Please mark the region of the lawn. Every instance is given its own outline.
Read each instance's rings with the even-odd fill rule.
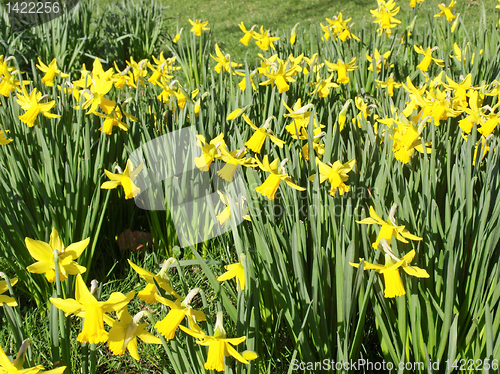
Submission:
[[[253,25],[262,26],[280,35],[291,30],[296,23],[300,23],[304,30],[315,29],[319,23],[326,24],[325,18],[331,18],[339,12],[343,13],[344,19],[352,18],[350,23],[354,23],[354,29],[370,25],[373,18],[368,10],[376,8],[376,1],[366,0],[344,1],[309,0],[285,1],[276,0],[238,1],[221,1],[209,0],[201,2],[183,2],[163,0],[162,4],[168,7],[165,12],[168,22],[172,22],[170,29],[190,28],[187,19],[208,21],[213,34],[213,41],[218,43],[224,50],[242,60],[247,56],[253,56],[258,52],[258,47],[245,48],[239,41],[243,34],[238,26],[242,21],[248,29]],[[482,4],[487,9],[493,9],[497,2],[493,0],[478,1],[468,0],[458,1],[457,10],[462,20],[467,27],[475,27],[479,26]],[[437,0],[427,0],[419,6],[419,22],[427,22],[429,17],[439,12],[438,6],[441,2]],[[416,14],[413,9],[409,7],[409,1],[401,1],[396,4],[401,7],[400,17],[407,25]],[[498,11],[486,13],[488,25],[498,18]]]

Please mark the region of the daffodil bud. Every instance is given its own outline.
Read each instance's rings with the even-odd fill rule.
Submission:
[[[223,326],[223,313],[222,311],[218,311],[217,313],[217,317],[215,326],[214,331],[214,336],[215,338],[224,339],[226,338],[226,332]]]

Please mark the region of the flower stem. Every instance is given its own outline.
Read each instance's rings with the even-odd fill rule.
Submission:
[[[70,330],[67,328],[66,319],[62,310],[58,309],[58,315],[59,329],[61,340],[62,361],[66,368],[65,373],[71,373],[71,367],[70,344],[67,332]],[[63,298],[63,294],[61,284],[58,259],[59,257],[59,251],[54,250],[54,263],[56,283],[56,293],[58,298]],[[59,342],[54,342],[56,346],[59,345]]]

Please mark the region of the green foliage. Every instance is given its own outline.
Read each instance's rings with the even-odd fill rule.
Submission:
[[[276,85],[262,86],[252,58],[257,47],[251,46],[240,73],[247,79],[244,92],[237,86],[243,76],[213,71],[214,32],[193,36],[185,19],[180,20],[185,30],[176,44],[166,32],[161,6],[153,2],[125,3],[108,6],[94,20],[89,3],[82,2],[74,13],[19,35],[11,35],[7,22],[0,25],[4,55],[16,55],[17,69],[29,71],[30,90],[35,86],[57,103],[53,111],[62,117],[53,120],[40,116],[33,129],[18,121],[22,111],[13,95],[1,98],[0,122],[14,142],[0,147],[0,207],[1,251],[3,260],[20,279],[18,288],[24,299],[34,298],[41,310],[55,290],[44,279],[25,270],[33,261],[24,244],[25,237],[48,241],[51,227],[56,227],[66,245],[90,236],[91,242],[79,262],[89,269],[85,276],[97,275],[104,281],[100,292],[142,290],[124,258],[133,254],[116,252],[115,238],[126,228],[138,227],[152,233],[152,252],[136,260],[155,274],[166,257],[177,256],[168,273],[176,291],[184,296],[195,286],[204,290],[192,306],[205,312],[209,320],[200,326],[212,335],[217,311],[223,311],[229,337],[246,336],[245,348],[257,351],[259,359],[246,366],[226,358],[227,373],[292,372],[294,359],[305,362],[367,360],[374,362],[441,362],[441,368],[424,367],[415,372],[452,372],[443,365],[464,359],[500,359],[500,272],[497,262],[500,252],[500,170],[498,128],[488,143],[490,150],[483,159],[481,147],[475,152],[479,134],[475,126],[467,140],[462,138],[458,117],[435,123],[432,118],[421,130],[422,148],[432,148],[429,154],[414,153],[406,165],[395,158],[390,127],[375,120],[391,116],[393,107],[400,113],[411,99],[402,87],[391,97],[375,82],[393,76],[396,82],[428,85],[441,71],[457,83],[470,72],[475,88],[499,79],[499,28],[489,24],[484,7],[478,28],[467,27],[472,17],[466,4],[461,4],[461,20],[453,34],[446,20],[434,17],[428,2],[403,16],[393,38],[377,35],[374,24],[365,22],[351,31],[362,40],[323,40],[320,26],[298,27],[297,44],[289,43],[289,27],[296,23],[292,16],[275,33],[281,38],[274,51],[261,52],[268,59],[276,52],[280,58],[318,53],[319,62],[356,59],[357,70],[348,73],[349,82],[331,90],[325,99],[314,92],[315,73],[297,75],[289,90],[280,94]],[[119,192],[101,190],[105,169],[114,172],[113,165],[124,166],[131,151],[155,138],[192,125],[209,141],[222,133],[230,151],[243,148],[253,131],[241,117],[227,121],[228,113],[245,106],[252,121],[260,126],[273,116],[270,126],[275,135],[287,143],[280,149],[267,140],[258,157],[288,159],[286,174],[307,191],[299,192],[282,183],[273,201],[255,191],[268,175],[248,167],[243,172],[251,221],[237,225],[234,216],[226,223],[232,230],[207,242],[179,249],[174,224],[177,212],[140,211]],[[146,83],[111,91],[110,99],[128,103],[127,110],[139,120],[126,132],[115,129],[112,137],[98,131],[103,121],[78,108],[78,102],[55,87],[43,87],[32,55],[47,63],[56,56],[60,70],[72,73],[70,80],[77,80],[82,62],[98,57],[135,71],[132,62],[160,55],[162,49],[175,58],[179,69],[168,83],[181,95],[163,102],[158,99],[163,87]],[[423,240],[389,243],[398,259],[415,248],[412,265],[425,269],[431,277],[422,280],[401,273],[406,295],[393,299],[384,298],[384,279],[373,271],[356,270],[349,262],[383,263],[385,257],[371,247],[380,229],[359,224],[371,206],[384,217],[396,203],[396,221]],[[177,330],[175,339],[144,350],[150,370],[155,371],[155,359],[173,373],[203,373],[208,351]],[[319,172],[313,154],[313,121],[323,124],[324,162],[357,160],[348,180],[349,192],[330,196],[327,185],[307,179]],[[54,343],[75,341],[74,322],[51,309],[51,330],[23,330],[14,311],[5,308],[16,347],[30,333],[40,340],[52,338],[53,351],[44,350],[44,357],[60,358]],[[75,368],[93,362],[111,371],[143,369],[128,359],[98,354],[95,347],[67,346],[61,356]],[[307,140],[292,139],[284,127],[290,123],[284,103],[291,107],[298,99],[313,104]],[[222,266],[242,260],[246,270],[246,290],[235,291],[233,281],[221,283],[215,279],[224,271]],[[433,63],[426,74],[416,69],[422,58],[413,46],[438,47],[434,54],[445,62],[444,69]],[[245,21],[271,25],[273,3],[255,4],[260,16]],[[390,52],[389,64],[378,71],[367,59],[376,52]],[[188,184],[163,184],[166,206],[172,201],[170,194],[189,190]],[[232,50],[240,36],[236,18],[222,54]],[[353,103],[357,98],[372,106],[370,115],[362,115]],[[148,307],[157,320],[167,315],[163,306]],[[349,99],[344,130],[340,131],[340,110]],[[468,57],[461,61],[453,57],[455,41]],[[482,105],[496,106],[498,98],[486,95]],[[69,297],[73,292],[69,281],[67,290],[56,289],[57,295]],[[146,306],[137,300],[130,308],[137,312]],[[317,71],[324,78],[330,74],[326,66]],[[307,161],[302,147],[307,143],[311,156]],[[218,214],[219,204],[209,213]],[[48,34],[53,42],[42,42]],[[111,22],[123,15],[123,22]],[[258,86],[252,91],[251,78]],[[94,364],[84,368],[92,373]]]

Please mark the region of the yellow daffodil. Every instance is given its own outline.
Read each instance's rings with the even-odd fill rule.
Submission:
[[[472,79],[472,75],[468,74],[465,78],[461,77],[463,78],[461,83],[457,83],[447,76],[446,77],[448,84],[443,83],[443,86],[450,90],[454,90],[453,103],[453,108],[456,109],[467,107],[467,100],[468,92],[474,91],[474,88],[471,83]]]
[[[347,118],[346,114],[350,104],[352,103],[352,99],[348,99],[344,104],[339,113],[338,117],[339,131],[342,131],[345,125],[346,120]]]
[[[394,93],[394,88],[399,88],[401,87],[401,83],[396,83],[393,78],[392,76],[389,76],[385,82],[384,81],[376,80],[376,81],[380,86],[382,88],[386,88],[387,95],[391,97],[393,97]]]
[[[287,59],[288,64],[290,68],[294,70],[292,75],[295,75],[301,72],[302,72],[302,66],[300,65],[302,60],[304,57],[304,52],[297,56],[295,58],[292,53],[290,53]]]
[[[4,130],[0,128],[0,145],[4,145],[8,144],[14,140],[12,139],[8,138],[7,140],[6,135],[10,130]]]
[[[360,221],[356,221],[357,223],[362,224],[375,224],[382,225],[376,240],[372,245],[376,250],[381,239],[385,239],[389,243],[393,236],[398,240],[404,243],[409,243],[406,239],[415,240],[422,240],[422,238],[413,235],[405,229],[405,226],[397,226],[395,220],[394,216],[397,206],[398,205],[394,204],[391,209],[388,220],[385,221],[377,214],[372,206],[370,208],[370,218],[366,218]]]
[[[179,298],[174,302],[168,299],[162,297],[156,294],[155,295],[156,300],[170,308],[170,310],[163,320],[157,322],[155,325],[156,330],[167,339],[173,339],[175,335],[175,331],[186,316],[191,324],[196,321],[205,321],[207,316],[201,311],[195,310],[189,305],[194,297],[201,289],[196,288],[191,290],[183,301]]]
[[[223,132],[216,137],[209,142],[211,143],[207,143],[203,135],[197,135],[198,140],[197,142],[197,146],[201,147],[203,153],[200,157],[195,157],[195,164],[199,170],[204,171],[208,171],[210,166],[214,159],[221,159],[222,155],[221,150],[226,149],[226,145],[224,141],[224,137]]]
[[[318,72],[316,81],[311,84],[316,87],[312,93],[312,94],[317,93],[319,98],[320,97],[325,98],[326,96],[327,98],[330,93],[330,89],[339,87],[339,85],[330,81],[333,79],[333,73],[326,79],[322,79]]]
[[[470,93],[469,102],[469,108],[464,107],[462,108],[468,116],[462,119],[458,123],[460,128],[467,134],[471,132],[474,125],[484,124],[486,121],[485,114],[482,107],[477,106],[480,102],[479,98],[479,94],[476,90]]]
[[[261,186],[255,188],[257,192],[264,196],[268,197],[270,200],[274,200],[276,192],[280,184],[281,180],[283,180],[290,186],[295,189],[299,191],[303,191],[306,189],[293,183],[292,180],[288,174],[284,173],[284,164],[289,160],[285,159],[279,166],[278,164],[279,160],[275,159],[270,165],[267,154],[261,162],[257,157],[256,160],[262,170],[270,173],[270,174]]]
[[[274,72],[275,71],[277,70],[277,67],[280,60],[277,53],[267,58],[265,57],[260,53],[258,53],[258,55],[261,59],[259,68],[257,66],[257,71],[259,75],[260,76],[264,75],[265,72],[269,72],[272,68]]]
[[[306,75],[310,72],[308,71],[314,71],[312,72],[317,73],[324,65],[324,63],[318,63],[318,53],[314,53],[311,57],[304,56],[303,59],[306,63],[304,67],[303,68],[303,74]]]
[[[114,87],[119,89],[123,89],[126,84],[129,88],[136,87],[136,86],[134,82],[134,78],[132,73],[130,71],[130,66],[127,67],[122,71],[119,69],[115,60],[114,65],[117,71],[117,73],[112,76],[112,79]]]
[[[231,216],[230,204],[229,197],[225,195],[218,190],[217,192],[220,198],[225,207],[222,212],[217,215],[216,218],[220,225],[223,225]],[[247,200],[242,196],[239,200],[234,203],[235,208],[241,213],[243,219],[248,221],[252,221],[248,213],[248,207],[242,208],[240,212],[239,201],[241,201],[241,204]]]
[[[376,104],[371,104],[369,105],[364,101],[362,97],[358,96],[355,99],[355,104],[356,108],[360,111],[355,118],[352,119],[352,122],[355,123],[357,122],[359,128],[361,128],[361,122],[364,118],[365,122],[371,114],[371,109],[376,106],[374,105]],[[376,113],[373,117],[377,120],[378,116]],[[376,126],[375,129],[376,131]]]
[[[243,32],[244,32],[244,36],[240,39],[240,42],[246,46],[248,46],[249,41],[251,40],[254,32],[253,29],[255,26],[255,25],[249,30],[246,29],[243,22],[242,22],[238,25]]]
[[[102,127],[98,130],[109,135],[112,135],[112,131],[114,127],[118,127],[122,130],[126,131],[129,129],[129,125],[128,125],[122,121],[123,117],[122,114],[130,120],[136,122],[138,119],[125,111],[118,105],[107,114],[102,114],[98,112],[94,112],[94,114],[105,119],[102,125]]]
[[[5,295],[1,295],[4,293],[8,290],[8,286],[6,281],[0,281],[0,306],[2,306],[5,304],[12,307],[16,307],[18,305],[16,300],[12,297]],[[19,278],[14,278],[10,279],[10,281],[11,286],[13,286],[17,283],[18,279]]]
[[[164,51],[160,52],[159,59],[152,55],[152,58],[157,67],[168,73],[172,73],[174,71],[179,70],[182,68],[179,66],[174,66],[175,63],[178,57],[174,56],[167,58],[164,57]],[[150,65],[149,63],[148,66]]]
[[[125,199],[130,199],[139,194],[141,190],[133,182],[142,169],[145,163],[141,163],[136,169],[133,169],[132,161],[128,160],[127,161],[126,167],[123,173],[119,174],[114,174],[105,169],[105,173],[111,181],[104,182],[101,186],[102,189],[113,189],[121,185],[123,188],[125,195]]]
[[[410,2],[409,6],[413,8],[415,7],[417,3],[423,3],[424,0],[410,0]]]
[[[347,76],[347,72],[355,70],[358,66],[355,66],[356,61],[356,57],[354,57],[350,62],[346,63],[345,63],[340,59],[337,60],[337,63],[332,63],[328,61],[324,61],[327,66],[329,71],[337,71],[338,75],[337,80],[336,82],[342,84],[347,84],[349,81],[349,77]]]
[[[16,358],[13,363],[9,359],[1,347],[0,348],[0,373],[5,374],[62,374],[66,370],[66,366],[64,366],[54,369],[48,371],[44,371],[44,367],[42,365],[38,365],[30,368],[22,369],[24,362],[25,354],[30,342],[29,338],[23,341]]]
[[[349,191],[349,186],[344,183],[348,180],[348,174],[352,169],[355,163],[355,159],[352,159],[347,162],[343,164],[339,161],[335,161],[333,165],[332,164],[328,165],[324,163],[318,158],[316,156],[316,164],[318,167],[320,178],[319,183],[322,183],[327,180],[330,182],[331,187],[329,193],[331,196],[335,197],[337,189],[341,197],[344,193]],[[315,177],[315,174],[308,178],[310,181],[314,181]]]
[[[42,93],[38,92],[35,87],[29,96],[24,85],[22,89],[22,95],[16,92],[17,98],[17,102],[26,113],[20,116],[19,115],[19,119],[30,127],[33,127],[39,113],[48,118],[57,118],[62,116],[55,114],[49,112],[56,104],[54,100],[50,101],[46,103],[40,103],[47,95],[42,96]]]
[[[287,117],[294,119],[291,123],[285,126],[285,129],[291,134],[293,139],[307,139],[307,128],[309,124],[312,112],[308,110],[314,106],[310,103],[302,106],[302,102],[300,98],[299,97],[291,109],[283,100],[284,107],[285,106],[289,112],[282,115],[286,118]],[[313,126],[316,128],[324,128],[323,124],[318,126],[316,119],[313,119]]]
[[[368,69],[369,71],[373,71],[373,61],[375,65],[377,70],[377,73],[380,73],[382,69],[382,62],[384,65],[385,70],[386,70],[390,67],[394,67],[394,64],[389,65],[388,61],[386,60],[390,57],[391,51],[388,51],[383,54],[379,53],[378,49],[375,49],[374,55],[373,57],[367,54],[366,55],[368,62],[370,62]]]
[[[461,64],[462,62],[466,63],[467,59],[467,51],[469,48],[469,42],[468,42],[465,47],[462,51],[456,42],[455,42],[453,47],[454,55],[450,55],[450,58],[454,58],[460,62]],[[472,53],[470,64],[474,64],[475,53]],[[482,49],[481,52],[483,51]]]
[[[158,97],[161,101],[165,103],[169,102],[171,96],[176,98],[177,106],[180,110],[184,109],[188,100],[188,93],[179,85],[176,90],[173,89],[174,85],[179,82],[175,81],[170,82],[168,85],[162,76],[160,84],[159,85],[163,90]],[[199,88],[191,92],[191,100],[195,98],[199,92]],[[195,111],[198,110],[199,112],[199,105],[197,109],[195,105]],[[175,107],[173,107],[171,111],[175,111]]]
[[[182,34],[183,28],[181,28],[177,34],[175,36],[172,41],[173,43],[177,43],[179,41]]]
[[[130,61],[126,61],[127,65],[128,73],[131,78],[127,80],[128,86],[135,88],[139,85],[144,86],[146,85],[146,78],[148,74],[147,65],[148,61],[147,59],[143,59],[137,62],[131,56]]]
[[[416,107],[420,107],[421,109],[418,114],[412,117],[412,121],[417,123],[425,118],[427,122],[432,120],[427,117],[432,117],[436,126],[439,126],[441,120],[445,120],[450,117],[455,118],[463,112],[459,110],[453,110],[451,107],[451,97],[444,92],[437,88],[433,90],[426,90],[425,86],[420,90],[415,88],[408,76],[407,79],[407,84],[402,86],[410,93],[411,102],[403,112],[404,116],[409,116]],[[425,97],[422,95],[425,91]]]
[[[15,60],[15,58],[14,56],[10,56],[10,57],[4,59],[4,55],[0,55],[0,77],[4,75],[7,72],[11,72],[15,70],[15,67],[9,66],[8,67],[7,62],[11,60]]]
[[[63,281],[66,279],[68,274],[74,275],[84,273],[87,269],[74,261],[79,257],[90,242],[90,238],[71,244],[67,247],[65,247],[56,229],[52,228],[49,244],[44,242],[28,238],[25,238],[26,246],[30,254],[37,262],[27,267],[28,272],[39,274],[45,274],[46,279],[51,283],[56,281],[54,256],[54,252],[57,251],[58,259],[58,269],[60,280]]]
[[[215,67],[214,66],[214,70],[218,73],[226,71],[231,72],[233,67],[234,68],[238,67],[242,66],[242,65],[235,62],[230,62],[230,58],[229,54],[225,55],[222,53],[217,43],[216,42],[215,48],[217,57],[214,57],[211,53],[210,55],[217,63]]]
[[[343,15],[339,11],[338,16],[334,16],[332,19],[326,18],[328,23],[325,27],[321,22],[320,25],[321,28],[324,33],[322,40],[328,40],[331,35],[336,40],[341,39],[339,40],[344,41],[351,38],[359,41],[360,40],[356,35],[352,34],[347,23],[351,21],[352,18],[349,18],[343,21]]]
[[[83,63],[83,67],[81,71],[81,76],[79,80],[73,82],[73,86],[74,85],[81,88],[87,88],[88,86],[90,92],[84,92],[87,94],[87,98],[94,91],[102,89],[102,84],[109,81],[113,81],[113,67],[105,71],[102,66],[100,61],[97,57],[93,63],[92,71],[88,71]],[[96,87],[96,78],[100,79],[99,80]],[[109,89],[103,94],[108,93]]]
[[[92,344],[103,343],[108,340],[108,333],[104,328],[104,313],[110,313],[124,308],[134,296],[136,292],[132,291],[125,295],[118,292],[113,292],[107,301],[98,301],[87,288],[80,274],[76,276],[75,299],[69,298],[65,299],[55,298],[50,298],[51,303],[59,309],[63,310],[67,316],[73,314],[84,319],[83,327],[81,332],[77,337],[77,341]]]
[[[96,58],[93,63],[92,73],[92,77],[98,77],[103,80],[106,81],[112,80],[113,74],[113,69],[112,67],[105,71],[99,58]],[[93,83],[92,79],[89,83],[89,84],[93,84]]]
[[[65,78],[69,77],[69,75],[61,72],[57,67],[57,62],[55,58],[52,60],[48,66],[43,63],[38,56],[39,66],[37,63],[36,67],[42,71],[42,72],[46,73],[42,79],[42,83],[46,85],[47,86],[53,86],[53,82],[54,78],[59,74],[61,78]]]
[[[296,29],[299,24],[298,22],[292,29],[290,35],[290,40],[289,38],[290,44],[294,45],[296,41],[297,35]]]
[[[393,119],[397,126],[392,128],[394,134],[390,137],[393,141],[393,151],[396,159],[406,164],[409,162],[415,150],[421,153],[425,153],[420,136],[425,124],[421,124],[419,127],[415,126],[403,116],[398,117]],[[431,146],[431,142],[425,142],[426,152],[428,154],[432,152]]]
[[[363,270],[374,270],[383,275],[385,284],[384,297],[387,298],[392,298],[406,294],[398,269],[401,267],[407,274],[420,278],[429,278],[427,271],[418,267],[410,265],[415,255],[415,250],[412,250],[401,259],[397,258],[392,252],[386,241],[382,241],[385,254],[385,265],[376,264],[372,264],[361,259],[359,260],[363,262]],[[359,269],[359,263],[355,263],[349,262],[349,264]]]
[[[452,22],[455,17],[455,16],[451,11],[454,7],[456,4],[456,0],[451,0],[450,4],[447,7],[444,2],[438,5],[438,6],[441,11],[433,16],[436,17],[446,16],[447,21]]]
[[[286,68],[288,63],[287,61],[279,60],[279,66],[276,70],[274,64],[269,71],[262,73],[269,79],[259,84],[262,85],[274,85],[274,84],[278,87],[279,93],[282,93],[288,91],[290,87],[289,84],[291,82],[295,82],[294,76],[300,68],[296,63],[288,69]]]
[[[482,136],[481,137],[476,143],[473,158],[473,166],[475,166],[478,151],[480,151],[480,161],[482,161],[490,149],[490,147],[488,144],[488,142],[492,136],[491,134],[486,137]]]
[[[424,72],[427,72],[430,65],[433,60],[437,65],[438,65],[442,67],[446,66],[445,65],[443,60],[432,57],[432,52],[438,48],[439,47],[433,47],[432,49],[429,47],[424,51],[422,47],[418,47],[417,45],[414,45],[414,48],[417,53],[425,55],[422,61],[417,66],[418,69]]]
[[[80,79],[76,80],[70,83],[75,87],[82,88],[86,88],[90,86],[92,83],[92,72],[86,69],[86,66],[84,62],[80,71]],[[74,97],[79,101],[77,96]],[[100,61],[97,58],[96,61]],[[78,92],[77,90],[78,94],[79,96],[79,90]],[[102,66],[101,64],[101,68],[102,70]]]
[[[275,117],[271,117],[267,119],[263,126],[259,128],[252,122],[246,114],[243,114],[243,117],[246,123],[255,131],[251,138],[244,145],[256,153],[260,153],[262,147],[267,137],[275,144],[281,148],[282,148],[285,142],[273,135],[271,130],[269,129],[271,120],[276,118]]]
[[[245,336],[237,338],[226,338],[226,334],[222,320],[222,312],[218,312],[213,336],[206,335],[201,329],[197,328],[195,330],[187,328],[181,325],[180,328],[186,333],[198,339],[196,343],[200,345],[209,347],[207,360],[203,367],[207,370],[214,370],[221,372],[225,370],[225,364],[224,360],[225,356],[232,356],[240,362],[245,364],[249,364],[249,360],[257,358],[257,356],[254,352],[248,351],[244,352],[241,354],[233,348],[233,345],[238,345],[247,339]]]
[[[139,324],[140,319],[148,312],[141,311],[132,318],[128,311],[127,307],[124,308],[116,312],[118,321],[109,318],[105,315],[106,322],[113,328],[109,331],[108,342],[108,346],[111,352],[115,355],[123,355],[127,349],[131,355],[136,361],[140,360],[137,344],[137,338],[140,338],[145,344],[161,344],[161,340],[157,337],[153,335],[146,330],[146,324]]]
[[[113,85],[113,81],[103,79],[99,76],[94,76],[92,79],[92,84],[89,91],[85,90],[83,93],[86,99],[82,106],[82,109],[89,109],[86,114],[94,113],[99,106],[104,112],[108,113],[111,112],[116,105],[115,102],[104,97],[111,89]],[[79,109],[78,107],[74,109]]]
[[[8,66],[7,62],[15,57],[8,58],[4,60],[2,55],[0,55],[0,94],[5,97],[9,97],[11,93],[24,86],[32,82],[27,80],[21,82],[20,80],[15,77],[19,75],[17,74],[22,74],[22,72],[19,72],[13,67]]]
[[[427,96],[423,99],[418,97],[417,102],[423,109],[416,115],[416,119],[421,120],[426,117],[430,115],[434,118],[434,124],[439,127],[440,121],[456,117],[461,114],[461,110],[453,110],[451,106],[451,101],[444,91],[437,89],[433,91],[428,91]]]
[[[231,182],[236,171],[239,165],[247,167],[251,167],[256,166],[255,159],[251,157],[247,159],[245,156],[247,152],[245,148],[234,151],[230,153],[225,149],[221,149],[221,159],[226,163],[222,169],[216,172],[218,175],[227,182]]]
[[[246,74],[245,72],[235,71],[235,74],[244,77],[238,84],[238,87],[244,92],[246,89]],[[256,92],[257,88],[253,79],[252,79],[255,75],[256,74],[256,70],[252,72],[250,72],[249,77],[250,78],[249,80],[251,84],[252,89]]]
[[[478,130],[479,133],[484,137],[488,137],[495,129],[500,123],[500,119],[499,114],[495,113],[491,113],[486,116],[486,121]]]
[[[321,144],[319,143],[322,137],[326,135],[326,132],[322,131],[322,129],[318,127],[313,130],[313,142],[312,140],[313,149],[317,155],[317,157],[321,159],[325,151],[325,144]],[[304,157],[308,162],[309,158],[309,142],[306,142],[302,147],[302,152],[304,153]],[[307,134],[304,130],[304,134],[307,135]],[[302,154],[299,155],[302,157]]]
[[[207,31],[211,29],[207,27],[206,27],[209,21],[201,22],[197,19],[194,22],[190,19],[188,20],[192,27],[190,31],[194,33],[196,37],[197,36],[201,36],[202,32],[203,31]]]
[[[261,26],[260,31],[260,33],[254,31],[252,35],[254,37],[253,38],[257,39],[255,43],[260,49],[265,51],[269,50],[269,46],[270,47],[274,50],[275,49],[274,42],[280,39],[279,37],[272,37],[270,34],[269,30],[264,31],[263,26]]]
[[[149,304],[154,303],[156,300],[155,295],[158,295],[158,292],[156,288],[155,283],[156,282],[160,288],[167,292],[171,295],[177,298],[181,298],[180,297],[171,286],[167,271],[169,266],[176,261],[174,258],[170,258],[163,263],[160,271],[156,274],[150,272],[127,260],[129,264],[136,273],[138,273],[141,278],[145,280],[148,284],[144,289],[137,294],[139,298]]]
[[[399,5],[395,10],[395,4],[394,0],[385,1],[383,0],[378,0],[378,8],[375,10],[370,10],[372,16],[376,18],[373,22],[379,24],[378,34],[381,36],[384,30],[387,36],[392,36],[392,31],[391,29],[396,27],[401,21],[395,18],[400,9]]]
[[[242,290],[242,292],[245,288],[245,270],[243,264],[240,262],[232,264],[228,265],[225,265],[226,272],[217,278],[216,279],[216,280],[221,281],[223,281],[231,279],[236,277],[238,286],[238,288]]]
[[[149,61],[147,63],[148,66],[153,72],[148,80],[151,84],[156,85],[158,84],[158,82],[162,77],[167,80],[173,78],[173,75],[169,75],[168,72],[170,70],[169,66],[165,63],[160,63],[157,67],[153,67]]]
[[[485,96],[498,96],[496,97],[500,99],[500,83],[498,80],[494,80],[489,86],[489,90],[485,93]]]

